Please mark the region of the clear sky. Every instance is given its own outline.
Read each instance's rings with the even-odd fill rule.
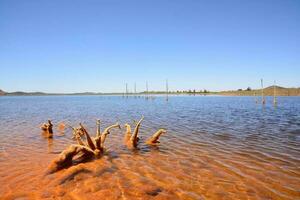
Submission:
[[[272,85],[275,79],[279,85],[290,87],[300,87],[300,0],[205,0],[135,0],[49,0],[0,0],[0,89],[8,91],[81,92],[87,91],[98,92],[124,92],[126,82],[131,90],[136,81],[138,91],[145,90],[145,81],[149,81],[149,90],[164,90],[165,80],[169,80],[170,90],[194,89],[223,90],[251,87],[258,88],[260,78],[264,78],[266,85]]]

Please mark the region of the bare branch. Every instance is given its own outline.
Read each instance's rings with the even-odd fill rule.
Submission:
[[[101,136],[96,138],[95,139],[96,149],[101,150],[99,151],[103,152],[103,148],[101,146]]]
[[[80,145],[71,145],[59,155],[59,157],[54,160],[50,165],[47,171],[48,174],[53,173],[57,171],[66,167],[67,166],[71,165],[74,157],[75,156],[81,152],[85,154],[86,156],[90,156],[94,155],[94,153],[90,148]]]
[[[147,139],[146,143],[149,144],[155,144],[160,142],[158,140],[161,135],[162,134],[166,133],[166,130],[164,129],[160,129],[155,133],[148,139]]]
[[[117,124],[114,124],[106,128],[101,135],[109,133],[110,129],[114,128],[118,128],[121,129],[120,125],[118,124],[120,123],[115,123]]]
[[[131,133],[131,126],[130,125],[126,123],[125,125],[126,131],[124,138],[124,143],[126,144],[130,141]]]
[[[53,129],[53,125],[51,121],[52,120],[48,120],[48,129],[50,130],[48,130],[50,134],[53,134],[53,130],[52,127]]]
[[[133,133],[131,136],[130,141],[135,148],[137,145],[137,138],[140,126],[142,121],[143,121],[144,117],[143,115],[142,117],[137,123]]]
[[[101,131],[100,127],[101,123],[100,119],[97,119],[96,123],[97,127],[97,130],[96,137],[100,137],[101,135]]]
[[[101,135],[101,148],[104,148],[104,143],[107,136],[110,132],[110,129],[117,128],[121,129],[120,125],[118,124],[120,123],[116,123],[116,124],[110,126],[105,129]]]
[[[48,120],[48,123],[45,123],[40,127],[45,134],[47,134],[47,136],[45,137],[52,138],[53,136],[53,125],[51,121],[52,120]]]
[[[86,139],[89,147],[93,150],[97,149],[96,148],[92,140],[87,131],[81,123],[80,122],[80,126],[86,136]]]
[[[78,144],[80,145],[87,146],[87,144],[82,141],[81,136],[77,134],[75,137],[76,139]]]

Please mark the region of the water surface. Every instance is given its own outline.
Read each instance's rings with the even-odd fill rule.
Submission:
[[[104,199],[292,199],[300,199],[300,97],[280,97],[278,107],[273,107],[269,98],[266,106],[257,105],[252,97],[190,96],[171,96],[167,102],[164,97],[156,97],[153,101],[142,98],[115,96],[43,96],[39,97],[0,97],[0,199],[94,199],[98,197]],[[138,120],[142,115],[146,116],[140,131],[141,142],[137,150],[128,150],[123,144],[124,129],[112,131],[106,142],[107,153],[100,159],[70,167],[54,174],[45,176],[45,171],[52,160],[69,145],[75,143],[71,138],[71,130],[67,129],[63,135],[54,127],[55,134],[54,139],[45,139],[39,129],[40,124],[51,118],[55,124],[62,122],[75,126],[81,121],[93,136],[96,129],[95,120],[99,118],[103,123],[102,128],[116,122],[133,124],[133,120]],[[149,147],[142,142],[159,128],[166,128],[169,132],[160,138],[161,143],[156,147]]]

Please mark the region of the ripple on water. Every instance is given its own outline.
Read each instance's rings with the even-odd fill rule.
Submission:
[[[299,98],[287,98],[279,104],[277,110],[267,106],[263,108],[253,104],[253,99],[246,97],[171,97],[167,103],[161,97],[147,101],[142,98],[134,98],[87,96],[53,96],[49,97],[0,97],[0,177],[0,196],[9,199],[50,199],[54,197],[66,199],[209,199],[300,199],[299,187],[300,183],[300,143],[299,134],[300,104]],[[133,124],[133,120],[139,119],[141,115],[146,116],[140,131],[141,141],[137,150],[129,150],[122,144],[124,129],[112,131],[108,137],[106,147],[108,152],[100,159],[70,167],[48,176],[44,176],[44,172],[53,158],[70,144],[75,142],[71,139],[71,130],[67,129],[64,134],[59,133],[56,126],[54,138],[50,140],[43,137],[38,128],[40,124],[49,118],[56,124],[64,122],[74,126],[79,122],[83,122],[91,134],[95,134],[95,119],[100,118],[104,126],[116,122]],[[143,142],[160,127],[167,128],[169,132],[161,138],[161,144],[155,147],[146,146]]]

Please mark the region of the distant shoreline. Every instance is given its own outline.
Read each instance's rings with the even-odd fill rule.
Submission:
[[[127,97],[145,97],[148,95],[142,94],[144,95],[139,94],[135,95],[126,95],[128,96],[121,94],[48,94],[40,95],[37,94],[33,95],[0,95],[0,99],[2,97],[30,97],[57,96],[121,96],[126,98]],[[175,96],[214,96],[233,97],[256,97],[253,95],[245,95],[227,94],[185,94],[169,94],[170,97]],[[300,95],[277,95],[277,97],[299,97]],[[150,94],[149,92],[149,97],[154,96],[159,96],[168,95],[166,94]],[[263,95],[266,97],[273,97],[273,95]],[[258,98],[261,96],[257,96]]]
[[[240,89],[238,90],[226,91],[214,92],[203,90],[205,91],[190,91],[192,90],[186,91],[167,92],[161,91],[154,91],[135,93],[97,93],[93,92],[73,93],[54,93],[34,92],[5,92],[2,90],[0,90],[0,96],[111,96],[115,95],[122,96],[134,96],[157,95],[186,95],[191,96],[208,95],[231,96],[262,96],[262,89],[257,89],[253,90],[249,89],[244,90]],[[276,86],[274,89],[274,85],[263,89],[264,96],[274,96],[274,90],[276,95],[277,96],[300,96],[300,88],[287,88]]]

